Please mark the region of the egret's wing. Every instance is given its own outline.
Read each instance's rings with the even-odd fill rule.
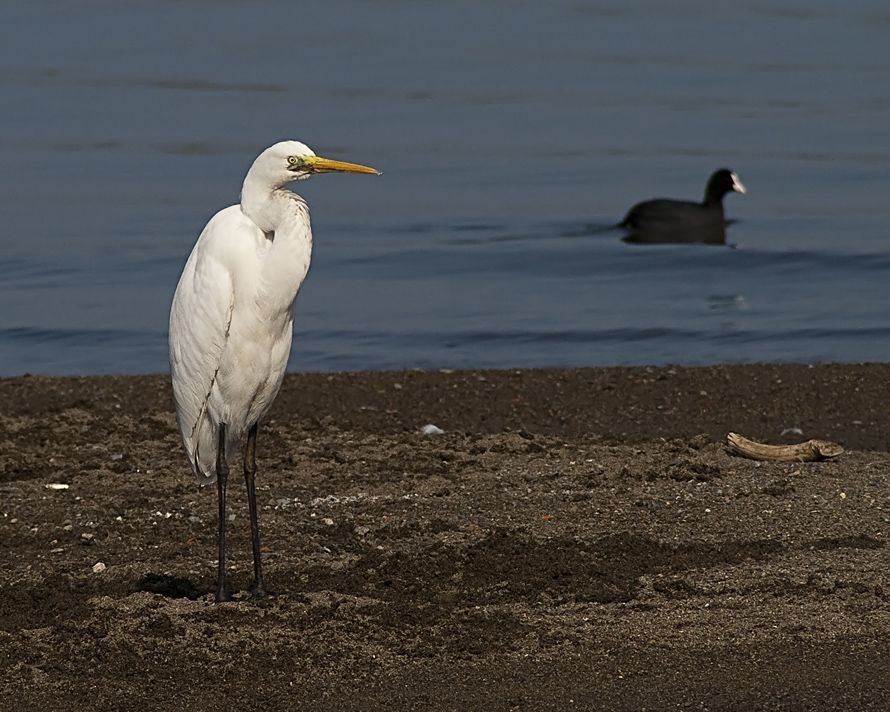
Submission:
[[[236,205],[216,213],[202,232],[185,266],[174,296],[169,323],[169,354],[177,417],[184,445],[196,475],[210,479],[215,478],[216,426],[208,411],[208,405],[227,344],[235,300],[233,272],[245,248],[252,244],[257,228],[248,221]]]

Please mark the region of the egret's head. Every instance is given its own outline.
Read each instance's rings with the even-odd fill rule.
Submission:
[[[273,188],[277,188],[297,180],[305,179],[316,173],[331,172],[349,172],[379,175],[379,171],[371,167],[329,159],[318,156],[307,146],[301,142],[289,140],[277,143],[263,151],[254,162],[247,176],[261,181]]]

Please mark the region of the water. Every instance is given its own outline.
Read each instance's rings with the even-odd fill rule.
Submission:
[[[713,3],[642,0],[511,2],[230,2],[187,0],[183,2],[9,2],[0,12],[5,37],[0,46],[0,125],[2,230],[0,236],[0,374],[140,373],[166,370],[166,317],[178,274],[200,229],[214,211],[235,201],[246,168],[261,149],[280,138],[298,138],[324,155],[375,165],[385,176],[321,176],[298,186],[313,208],[315,248],[311,272],[299,299],[292,368],[299,370],[795,361],[885,361],[890,353],[890,321],[886,305],[890,211],[890,51],[890,11],[883,0]],[[617,232],[602,231],[638,200],[661,195],[698,199],[710,171],[724,164],[736,169],[750,194],[726,196],[731,247],[625,245]]]

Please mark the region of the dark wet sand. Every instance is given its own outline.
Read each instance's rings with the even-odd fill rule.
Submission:
[[[185,469],[165,377],[0,379],[0,708],[12,710],[424,710],[664,710],[890,710],[890,558],[886,542],[890,525],[890,366],[846,365],[459,372],[420,372],[290,376],[260,439],[259,503],[269,584],[280,596],[265,603],[212,604],[216,493],[198,488]],[[800,440],[786,428],[842,443],[851,451],[835,462],[798,464],[757,463],[728,455],[720,442],[728,429],[775,442]],[[239,476],[231,488],[231,581],[239,592],[247,589],[251,573],[245,499]],[[447,434],[424,438],[417,428],[433,422]]]

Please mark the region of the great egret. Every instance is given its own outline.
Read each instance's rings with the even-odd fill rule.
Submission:
[[[264,595],[255,491],[257,422],[266,414],[281,386],[291,346],[294,302],[310,263],[312,240],[308,206],[303,198],[285,188],[289,183],[323,172],[380,173],[370,167],[323,158],[298,141],[282,141],[263,151],[252,164],[243,183],[240,202],[214,214],[200,235],[185,266],[174,295],[169,322],[169,354],[178,425],[194,473],[204,484],[216,480],[218,499],[218,573],[216,601],[231,600],[225,585],[225,514],[228,465],[239,444],[244,442],[243,461],[249,508],[256,596]]]

